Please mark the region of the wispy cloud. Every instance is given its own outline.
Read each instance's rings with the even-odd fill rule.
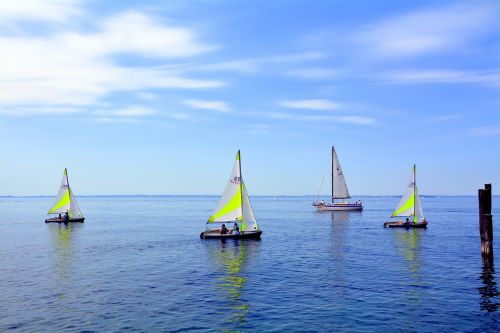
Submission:
[[[0,107],[0,113],[12,115],[18,115],[25,116],[45,114],[49,114],[58,115],[78,113],[83,111],[83,109],[77,107],[55,106],[8,106],[4,107]]]
[[[209,101],[205,100],[189,99],[191,100],[186,100],[184,103],[189,106],[194,108],[201,109],[213,110],[221,112],[228,112],[231,110],[230,109],[225,102],[221,101]]]
[[[471,3],[418,11],[405,15],[382,21],[365,28],[354,36],[355,41],[367,52],[372,56],[391,57],[417,56],[429,54],[453,48],[463,49],[479,36],[489,32],[497,25],[500,8],[496,3],[486,4],[482,2],[471,2]]]
[[[484,71],[467,71],[445,70],[406,70],[386,72],[379,74],[379,78],[388,83],[406,83],[410,84],[417,83],[481,83],[495,85],[500,85],[500,72],[499,68],[494,70]]]
[[[285,73],[286,75],[303,79],[316,80],[328,80],[333,79],[338,77],[338,71],[332,69],[326,68],[305,68],[299,69],[291,70]]]
[[[284,120],[305,121],[318,121],[323,122],[327,121],[348,123],[352,124],[361,125],[372,125],[376,123],[375,119],[369,117],[353,115],[349,116],[338,116],[316,115],[301,115],[286,113],[276,112],[272,112],[266,115],[272,118]]]
[[[430,118],[430,121],[433,122],[439,123],[440,122],[446,122],[453,121],[459,119],[463,117],[463,115],[459,114],[448,114],[450,115],[446,115],[438,116]]]
[[[493,136],[500,135],[500,126],[485,126],[483,127],[477,127],[470,129],[470,133],[473,135],[478,136]]]
[[[215,63],[206,63],[194,65],[189,63],[189,70],[194,71],[225,71],[245,73],[255,73],[264,70],[269,71],[273,71],[279,68],[285,67],[291,64],[303,63],[317,60],[325,58],[325,54],[320,52],[306,52],[300,53],[283,54],[261,57],[238,59],[231,60]]]
[[[305,109],[318,110],[334,110],[340,108],[340,104],[335,102],[323,99],[306,99],[302,100],[287,100],[278,102],[278,106],[285,108]]]

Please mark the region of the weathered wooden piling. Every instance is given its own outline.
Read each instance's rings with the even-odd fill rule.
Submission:
[[[493,228],[492,215],[491,213],[492,203],[491,184],[485,184],[484,189],[478,189],[479,207],[479,226],[481,242],[481,249],[483,257],[493,257]]]

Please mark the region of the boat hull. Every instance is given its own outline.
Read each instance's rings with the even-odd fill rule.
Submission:
[[[56,217],[52,218],[49,218],[45,220],[45,223],[65,223],[65,221],[64,219],[60,219]],[[85,218],[83,217],[81,218],[70,219],[69,218],[68,223],[84,223]]]
[[[313,207],[314,205],[318,211],[362,211],[363,207],[362,203],[332,203],[334,204],[328,203],[313,203]]]
[[[385,228],[404,228],[408,229],[413,228],[427,228],[427,222],[415,223],[408,223],[401,221],[397,221],[393,222],[385,222],[384,225]]]
[[[210,230],[203,232],[200,234],[200,238],[203,239],[260,239],[262,232],[261,230],[255,231],[250,231],[234,235],[235,234],[220,234],[220,230]]]

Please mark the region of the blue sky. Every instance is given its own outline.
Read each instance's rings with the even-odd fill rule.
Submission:
[[[96,1],[0,1],[0,195],[55,194],[64,166],[69,169],[70,181],[77,194],[220,194],[227,181],[237,149],[242,149],[243,174],[250,194],[314,194],[330,164],[330,147],[335,144],[351,194],[402,194],[412,165],[417,163],[417,181],[423,194],[472,194],[487,181],[500,186],[500,5],[494,1],[168,1]]]

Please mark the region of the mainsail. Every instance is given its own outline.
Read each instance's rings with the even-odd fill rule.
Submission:
[[[424,219],[423,211],[419,197],[417,188],[416,183],[416,166],[414,165],[411,173],[407,188],[397,207],[391,217],[405,217],[412,216],[414,217],[413,221],[416,222]]]
[[[346,183],[339,160],[334,147],[332,147],[332,199],[343,199],[350,198]]]
[[[79,218],[84,217],[80,210],[75,197],[69,185],[67,173],[67,169],[65,168],[60,187],[53,206],[48,212],[48,214],[62,214],[68,212],[70,218]]]
[[[244,183],[242,179],[241,173],[240,152],[238,151],[234,165],[227,185],[213,213],[210,217],[207,223],[216,223],[237,221],[241,221],[241,231],[254,230],[258,230],[258,228]]]

